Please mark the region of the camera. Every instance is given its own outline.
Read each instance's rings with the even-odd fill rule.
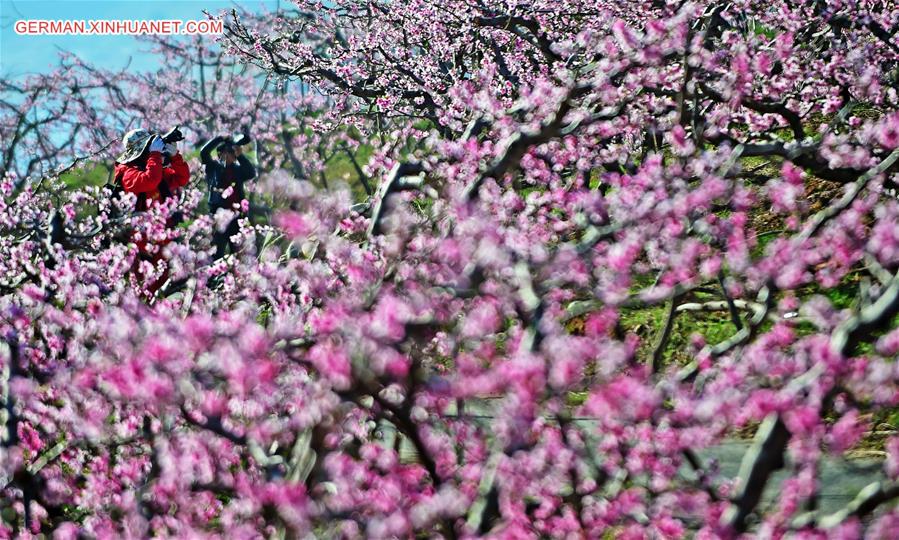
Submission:
[[[172,143],[181,141],[185,138],[183,134],[180,129],[180,125],[177,125],[170,130],[166,133],[162,135],[157,135],[166,143]]]
[[[233,153],[237,147],[246,145],[250,143],[252,139],[250,137],[247,133],[236,134],[238,135],[227,136],[223,136],[221,142],[216,146],[216,150],[221,153],[224,152],[229,152]]]
[[[180,129],[180,125],[177,125],[164,134],[157,134],[156,136],[160,138],[165,144],[175,143],[186,139]],[[171,161],[171,157],[167,152],[163,151],[163,165],[166,166],[170,165]]]
[[[245,133],[238,134],[240,135],[230,137],[233,146],[244,146],[250,143],[251,141],[249,134]]]

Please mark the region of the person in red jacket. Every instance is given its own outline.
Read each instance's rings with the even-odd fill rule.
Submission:
[[[115,182],[126,192],[137,194],[136,211],[146,211],[153,201],[164,199],[189,182],[190,170],[174,143],[165,143],[159,136],[142,129],[136,129],[125,134],[123,141],[125,151],[117,158],[114,173]],[[156,266],[164,260],[162,249],[167,242],[156,245],[156,249],[150,250],[145,239],[136,240],[139,254],[132,271],[139,282],[146,281],[139,269],[139,261],[146,260]],[[161,276],[152,283],[146,284],[147,291],[153,296],[169,277],[167,267]],[[164,165],[164,157],[168,157],[169,165]]]
[[[165,197],[188,183],[190,176],[190,170],[174,143],[165,144],[160,137],[142,129],[136,129],[126,133],[123,139],[125,150],[117,159],[114,173],[115,181],[127,192],[136,194],[138,198],[136,210],[141,211],[146,210],[151,201]],[[170,157],[170,165],[165,167],[163,153]]]

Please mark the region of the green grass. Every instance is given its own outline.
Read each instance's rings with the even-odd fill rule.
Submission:
[[[363,201],[367,196],[363,186],[349,156],[344,152],[337,152],[326,164],[324,174],[329,186],[339,183],[344,183],[350,188],[356,201]],[[366,144],[361,144],[355,154],[356,163],[361,167],[365,167],[370,158],[373,153],[373,146]],[[373,190],[377,189],[376,179],[369,180]]]
[[[687,353],[692,335],[698,334],[704,337],[706,344],[717,344],[731,337],[737,331],[725,310],[714,312],[683,312],[676,314],[670,337],[663,355],[663,364],[668,365],[674,363],[681,365],[687,363],[691,359]],[[638,335],[641,339],[638,354],[641,359],[649,359],[664,327],[668,309],[666,304],[647,308],[622,310],[620,320],[622,328],[626,331]]]
[[[107,183],[109,176],[109,172],[103,164],[72,170],[60,176],[59,181],[68,189],[75,190],[91,186],[101,186]]]

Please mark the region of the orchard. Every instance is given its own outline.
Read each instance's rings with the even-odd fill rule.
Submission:
[[[685,1],[297,0],[275,12],[208,11],[225,24],[217,42],[165,37],[147,41],[165,59],[156,72],[114,71],[64,55],[56,72],[0,82],[0,363],[0,528],[4,537],[31,538],[724,538],[899,538],[899,6],[890,1],[848,0]],[[187,125],[184,149],[194,177],[178,196],[135,212],[136,198],[78,178],[108,174],[127,128]],[[194,146],[221,131],[251,131],[259,179],[239,206],[209,214]],[[873,457],[874,478],[833,508],[823,502],[827,469],[861,451]],[[236,253],[213,258],[212,233],[239,215]],[[738,471],[721,467],[714,450],[730,443],[742,448]],[[161,256],[146,258],[139,241]]]

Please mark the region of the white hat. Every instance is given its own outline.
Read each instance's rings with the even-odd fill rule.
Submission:
[[[139,128],[130,131],[125,134],[123,138],[122,143],[125,149],[123,153],[115,160],[119,163],[128,163],[140,157],[144,152],[152,140],[154,135],[145,129]]]

